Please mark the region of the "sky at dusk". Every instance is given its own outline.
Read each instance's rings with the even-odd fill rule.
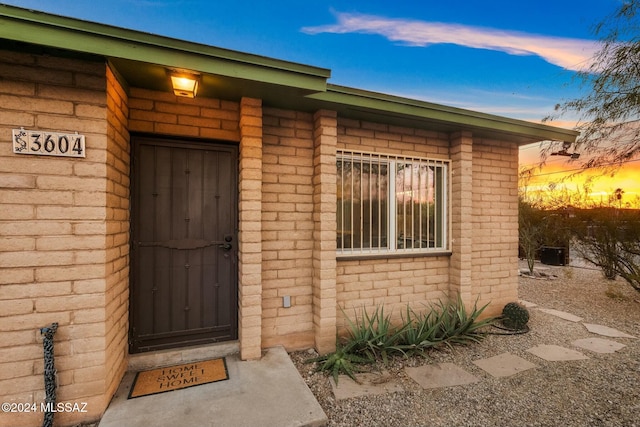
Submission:
[[[537,122],[552,112],[555,105],[584,93],[574,78],[575,71],[587,66],[598,45],[591,29],[619,6],[621,0],[542,0],[517,2],[500,0],[450,2],[426,0],[285,1],[129,0],[90,1],[84,0],[0,0],[7,4],[161,35],[331,69],[330,83],[396,95],[530,121]],[[624,188],[626,198],[640,193],[637,177],[640,162],[631,162],[613,178],[600,178],[592,189],[595,193]],[[564,170],[576,168],[563,157],[551,157],[539,176],[545,181],[559,182]],[[521,165],[534,164],[538,159],[538,147],[534,145],[521,149]],[[575,118],[568,116],[551,125],[571,128]]]

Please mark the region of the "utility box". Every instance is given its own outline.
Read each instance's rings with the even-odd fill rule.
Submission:
[[[567,248],[563,247],[556,247],[544,246],[540,248],[539,254],[539,258],[542,263],[548,265],[562,266],[567,265],[569,256]]]

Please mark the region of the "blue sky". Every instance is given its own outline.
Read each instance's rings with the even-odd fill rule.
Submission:
[[[586,62],[595,47],[591,27],[617,7],[620,0],[543,0],[518,2],[498,0],[473,1],[411,0],[380,1],[372,0],[345,1],[319,0],[254,1],[158,0],[0,0],[8,4],[162,35],[332,69],[331,83],[403,96],[521,119],[538,121],[551,112],[555,104],[579,94],[577,82],[572,81],[573,72]]]

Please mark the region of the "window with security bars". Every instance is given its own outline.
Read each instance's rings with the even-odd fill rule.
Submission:
[[[417,252],[435,252],[448,250],[448,216],[447,209],[449,161],[348,151],[339,151],[337,157],[337,255],[357,255]]]

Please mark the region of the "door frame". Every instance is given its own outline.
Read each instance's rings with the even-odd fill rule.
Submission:
[[[143,133],[131,133],[130,189],[130,237],[129,248],[130,252],[129,289],[129,302],[128,306],[129,314],[128,345],[130,354],[152,351],[170,348],[185,348],[189,346],[221,342],[231,342],[239,339],[239,273],[238,269],[239,237],[239,149],[238,144],[228,141],[171,136]],[[231,212],[233,216],[234,230],[234,247],[230,254],[235,269],[232,275],[231,292],[234,296],[235,303],[232,307],[231,330],[230,338],[224,340],[213,338],[183,345],[165,345],[155,346],[151,348],[135,349],[134,342],[134,330],[136,323],[136,311],[132,309],[135,302],[137,287],[135,275],[136,259],[133,255],[134,245],[134,229],[136,222],[144,212],[135,199],[138,176],[137,163],[137,151],[140,143],[151,142],[155,145],[167,147],[176,147],[188,149],[202,149],[208,146],[222,148],[231,152],[234,160],[232,175],[228,184],[234,189],[231,204]]]

